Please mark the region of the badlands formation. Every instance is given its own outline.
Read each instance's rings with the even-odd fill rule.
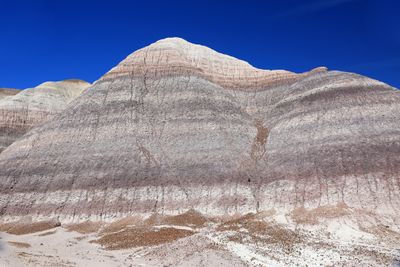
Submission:
[[[86,88],[91,84],[80,80],[66,80],[58,82],[45,82],[36,87],[23,90],[7,89],[0,89],[0,152],[24,134],[33,127],[48,119],[65,108],[69,102],[75,98]]]
[[[397,264],[400,241],[400,92],[384,83],[355,74],[328,70],[322,67],[300,74],[282,70],[259,70],[245,62],[178,38],[166,38],[135,52],[113,68],[51,119],[29,131],[0,154],[0,212],[3,223],[0,229],[9,233],[3,238],[18,249],[9,249],[3,263],[15,265],[32,261],[42,265],[63,263],[67,266],[114,264],[138,266],[285,266],[384,265]],[[54,236],[71,250],[64,255],[51,250],[55,245]],[[67,256],[86,249],[86,254],[73,258]],[[36,234],[30,232],[43,231],[56,226],[53,231]],[[28,234],[18,238],[15,234]]]

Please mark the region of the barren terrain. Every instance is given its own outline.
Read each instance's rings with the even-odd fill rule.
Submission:
[[[209,218],[193,210],[177,216],[153,215],[147,218],[122,218],[109,223],[95,222],[72,223],[60,226],[46,222],[41,224],[32,223],[30,230],[27,222],[20,223],[1,234],[0,266],[163,266],[318,266],[388,266],[398,264],[400,259],[400,231],[393,225],[389,225],[391,218],[384,218],[378,223],[379,227],[375,227],[377,217],[341,206],[340,211],[327,206],[326,211],[305,211],[306,214],[314,213],[311,220],[298,222],[298,214],[279,214],[274,210],[229,217]],[[315,220],[320,221],[316,227]]]

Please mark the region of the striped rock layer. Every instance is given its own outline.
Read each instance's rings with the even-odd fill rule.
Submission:
[[[58,82],[45,82],[34,88],[27,89],[20,91],[7,89],[8,96],[1,97],[6,94],[6,90],[0,92],[0,152],[6,148],[33,127],[45,121],[65,108],[69,102],[75,98],[86,88],[91,84],[80,80],[67,80]]]
[[[0,211],[3,216],[57,216],[61,218],[111,217],[129,213],[145,213],[156,212],[175,213],[192,208],[208,214],[240,213],[273,208],[292,209],[300,206],[315,207],[343,202],[350,206],[396,215],[400,206],[400,92],[385,84],[359,75],[319,68],[301,75],[285,71],[258,70],[244,62],[177,38],[169,38],[157,42],[132,54],[110,71],[54,118],[29,132],[0,155]]]

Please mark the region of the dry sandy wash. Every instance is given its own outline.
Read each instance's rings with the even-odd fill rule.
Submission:
[[[64,109],[23,135],[0,154],[0,213],[3,226],[3,258],[8,264],[45,265],[59,264],[85,266],[91,265],[154,266],[247,266],[290,266],[385,265],[396,264],[399,244],[400,202],[400,91],[384,83],[355,74],[318,68],[299,74],[283,70],[260,70],[245,62],[178,38],[167,38],[134,52],[69,103]],[[56,232],[49,234],[28,232],[55,226]]]
[[[149,217],[131,216],[109,223],[102,221],[90,221],[61,225],[56,221],[31,222],[27,220],[16,223],[0,225],[0,230],[8,232],[1,235],[0,244],[0,265],[17,267],[21,266],[94,266],[179,266],[183,267],[200,266],[206,267],[211,266],[337,266],[398,266],[400,262],[400,234],[389,228],[390,218],[381,218],[378,222],[374,215],[351,209],[344,205],[340,205],[310,210],[298,210],[287,216],[279,216],[273,209],[255,214],[250,213],[243,216],[206,217],[193,210],[176,216],[164,216],[156,213]]]

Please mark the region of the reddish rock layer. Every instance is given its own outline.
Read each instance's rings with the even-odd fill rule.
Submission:
[[[137,51],[130,55],[117,66],[104,75],[101,80],[111,80],[120,77],[126,76],[131,78],[138,77],[150,78],[150,79],[166,77],[181,76],[194,76],[205,79],[215,84],[227,89],[242,90],[252,90],[263,89],[269,87],[292,83],[312,73],[326,71],[326,68],[321,67],[304,74],[298,74],[283,70],[265,70],[255,68],[246,62],[217,52],[207,47],[193,44],[179,38],[168,38],[159,41],[151,45]]]

